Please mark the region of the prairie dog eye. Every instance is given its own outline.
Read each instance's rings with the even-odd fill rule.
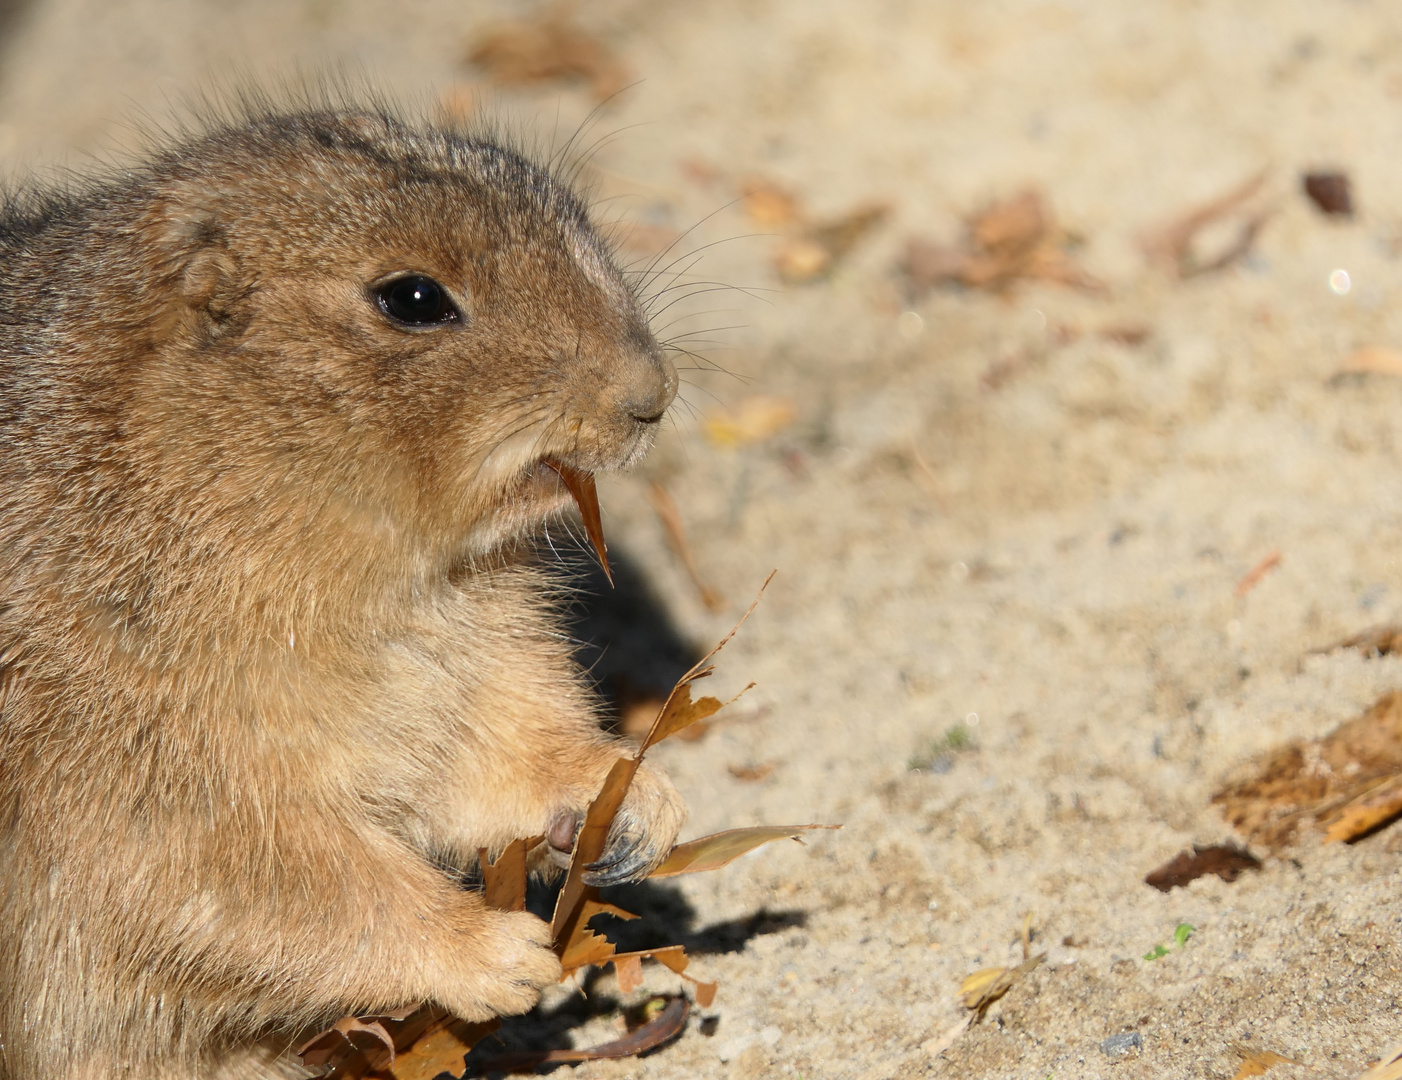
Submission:
[[[372,293],[382,312],[394,322],[411,327],[426,327],[459,321],[460,315],[446,291],[439,283],[424,275],[413,274],[393,279],[373,288]]]

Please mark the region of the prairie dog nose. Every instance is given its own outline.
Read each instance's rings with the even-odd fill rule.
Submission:
[[[641,423],[655,423],[661,418],[676,396],[678,385],[678,376],[675,366],[667,356],[659,351],[648,355],[625,396],[622,405],[631,417]]]

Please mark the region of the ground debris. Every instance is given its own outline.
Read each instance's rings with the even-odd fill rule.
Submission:
[[[1102,1054],[1111,1059],[1119,1059],[1142,1050],[1143,1044],[1142,1035],[1137,1031],[1131,1031],[1109,1036],[1098,1045]]]
[[[1204,847],[1195,845],[1192,852],[1182,852],[1147,875],[1144,882],[1162,892],[1169,892],[1173,887],[1185,886],[1190,882],[1208,874],[1215,874],[1227,882],[1233,882],[1246,870],[1260,869],[1261,861],[1246,850],[1230,843]]]
[[[1273,209],[1262,199],[1267,174],[1263,169],[1223,194],[1185,212],[1141,236],[1141,248],[1150,260],[1165,266],[1178,277],[1184,279],[1228,268],[1247,257]],[[1227,238],[1212,246],[1210,234],[1218,224],[1226,226]]]
[[[512,1052],[487,1059],[479,1065],[484,1074],[499,1073],[530,1072],[544,1064],[571,1063],[636,1056],[660,1046],[678,1036],[685,1027],[690,1007],[685,997],[672,997],[652,1019],[624,1036],[590,1048]]]
[[[1104,291],[1104,285],[1073,261],[1071,254],[1077,239],[1058,225],[1044,194],[1033,186],[1013,196],[990,204],[967,219],[964,239],[958,246],[945,246],[920,237],[910,239],[899,267],[909,295],[915,299],[933,287],[949,284],[1000,291],[1020,280],[1043,280],[1090,291]]]
[[[1284,1056],[1268,1050],[1250,1048],[1239,1043],[1233,1045],[1233,1051],[1243,1060],[1231,1080],[1248,1080],[1252,1077],[1263,1075],[1277,1064],[1304,1064],[1296,1059]]]
[[[503,22],[489,26],[475,36],[468,46],[467,60],[485,71],[494,82],[508,86],[525,86],[555,82],[585,82],[595,98],[604,102],[628,84],[629,74],[609,47],[577,25],[566,9],[556,6],[534,20]]]
[[[1378,1061],[1355,1080],[1402,1080],[1402,1042],[1386,1050],[1379,1061]]]
[[[810,217],[798,196],[790,190],[764,178],[751,178],[741,184],[741,204],[752,222],[763,229],[780,231],[784,234],[774,260],[774,266],[781,279],[791,284],[807,284],[826,278],[866,234],[882,222],[890,214],[890,204],[880,201],[866,202],[834,217],[818,219]]]
[[[1305,173],[1301,178],[1302,189],[1320,212],[1328,216],[1351,217],[1354,212],[1351,182],[1348,174],[1338,171],[1316,171]]]
[[[1363,376],[1373,375],[1402,376],[1402,350],[1376,345],[1367,345],[1354,350],[1345,358],[1331,379],[1331,383],[1337,383]]]
[[[1324,842],[1357,841],[1402,814],[1402,692],[1388,692],[1359,717],[1345,723],[1322,739],[1279,747],[1245,777],[1227,785],[1211,800],[1237,829],[1256,842],[1277,849],[1293,840],[1301,823],[1309,819],[1324,830]]]
[[[1041,953],[1026,960],[1022,964],[1012,968],[996,967],[982,969],[966,977],[961,984],[959,994],[965,1008],[973,1011],[980,1020],[989,1006],[1006,994],[1021,978],[1045,961],[1046,953]]]
[[[1394,624],[1383,624],[1366,629],[1327,646],[1310,651],[1316,654],[1333,652],[1340,649],[1355,648],[1367,655],[1380,656],[1389,655],[1402,649],[1402,625]]]
[[[648,493],[655,512],[664,530],[670,549],[682,564],[707,611],[718,612],[724,604],[724,597],[701,578],[685,531],[680,510],[670,493],[660,482],[655,481],[650,484]]]

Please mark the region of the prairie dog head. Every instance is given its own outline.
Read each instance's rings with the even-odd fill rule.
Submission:
[[[172,151],[151,171],[149,205],[134,228],[156,286],[149,319],[152,342],[132,405],[155,436],[239,491],[262,483],[271,497],[303,498],[354,527],[411,535],[460,558],[485,553],[516,537],[569,500],[550,460],[586,473],[627,466],[645,451],[676,390],[677,375],[648,330],[645,317],[576,198],[556,178],[511,151],[446,130],[415,130],[383,115],[328,111],[256,119]]]

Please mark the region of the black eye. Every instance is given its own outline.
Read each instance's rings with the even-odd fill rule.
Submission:
[[[460,316],[444,288],[431,278],[421,275],[411,275],[392,280],[375,288],[374,294],[382,311],[396,322],[412,326],[428,326],[456,321]]]

